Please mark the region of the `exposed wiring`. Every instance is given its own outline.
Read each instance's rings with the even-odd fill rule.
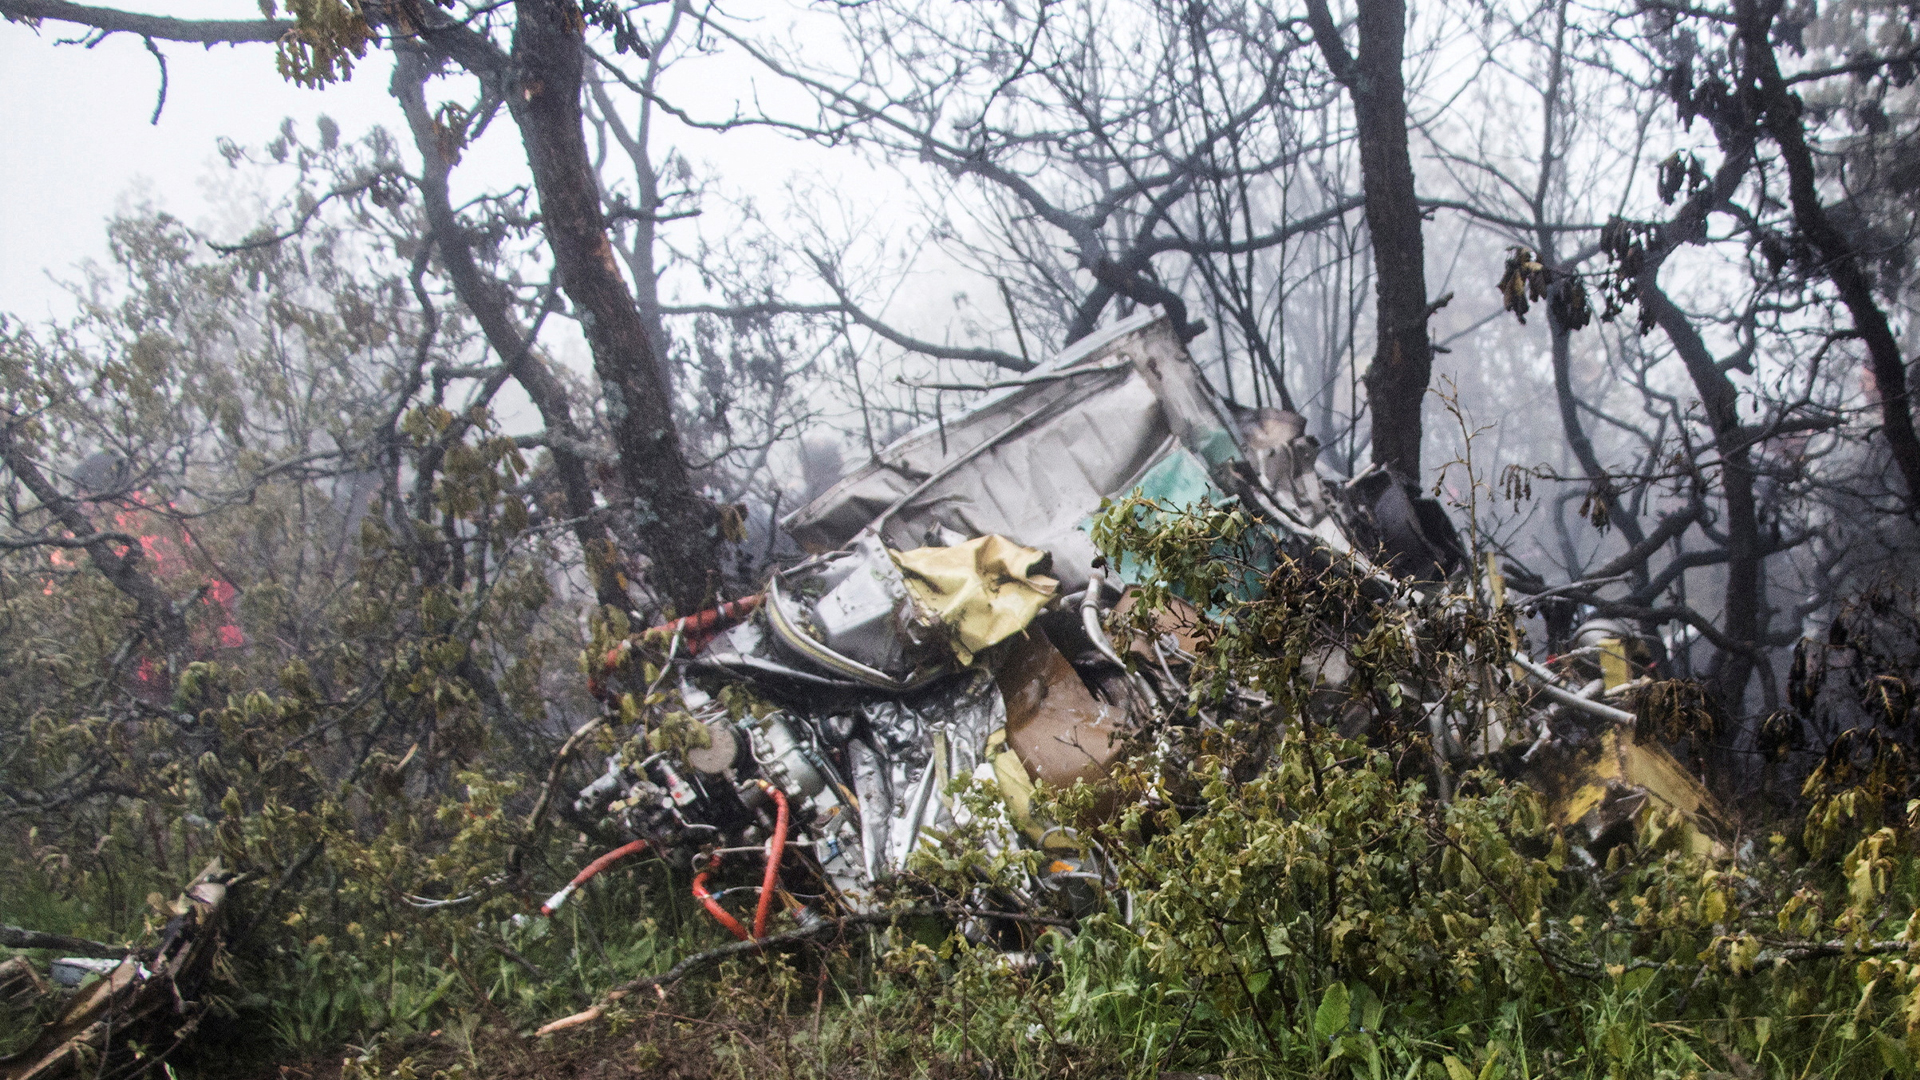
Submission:
[[[743,941],[752,940],[752,936],[742,924],[722,907],[708,890],[706,884],[713,869],[717,866],[717,858],[704,870],[698,873],[693,880],[691,890],[695,899],[700,902],[713,918]]]
[[[470,902],[478,898],[479,893],[470,893],[455,898],[439,899],[434,899],[411,894],[402,894],[402,898],[409,906],[422,910],[432,910],[457,906]]]

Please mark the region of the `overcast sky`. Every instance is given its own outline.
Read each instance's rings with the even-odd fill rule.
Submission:
[[[75,262],[105,256],[104,220],[123,198],[144,196],[193,223],[209,218],[202,181],[210,175],[218,136],[255,146],[269,139],[285,115],[308,122],[323,112],[335,117],[349,134],[388,119],[392,109],[383,89],[388,60],[378,54],[354,82],[320,91],[299,89],[278,78],[269,47],[166,46],[170,86],[159,124],[151,124],[159,82],[159,66],[137,38],[116,34],[93,48],[53,45],[71,29],[47,22],[39,31],[0,21],[0,130],[6,133],[0,156],[0,308],[33,319],[68,307],[47,274],[69,278]],[[258,18],[253,0],[168,0],[129,7],[187,17]]]
[[[114,34],[92,49],[54,43],[74,30],[49,21],[37,31],[0,20],[0,128],[7,136],[0,158],[0,310],[34,321],[67,312],[72,305],[55,278],[73,279],[75,265],[86,259],[105,260],[105,218],[130,200],[148,200],[213,236],[238,236],[256,224],[265,207],[234,203],[232,175],[215,150],[220,137],[255,149],[271,139],[285,116],[295,119],[311,137],[313,119],[325,113],[352,139],[377,124],[398,131],[405,126],[387,92],[391,55],[372,50],[349,82],[320,90],[300,89],[278,77],[268,45],[215,48],[165,44],[170,82],[160,121],[151,124],[160,81],[158,65],[138,38]],[[862,233],[896,218],[901,179],[846,152],[806,144],[760,129],[713,135],[663,122],[662,144],[680,147],[723,196],[752,196],[777,222],[793,178],[818,177],[863,214]],[[734,98],[765,104],[791,92],[737,56],[722,54],[683,62],[669,73],[666,90],[715,117],[727,114]],[[876,306],[920,333],[943,338],[956,292],[969,285],[954,263],[924,251],[919,268]],[[524,161],[511,124],[501,122],[466,156],[453,179],[468,195],[524,181]],[[190,18],[258,18],[256,0],[127,0],[127,8]],[[776,8],[773,17],[793,20],[783,34],[820,35],[819,48],[834,48],[831,22]],[[683,230],[723,227],[724,207],[709,200],[709,213]]]

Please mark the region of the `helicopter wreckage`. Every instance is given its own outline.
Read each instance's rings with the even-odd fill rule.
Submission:
[[[936,844],[973,814],[952,783],[970,777],[993,784],[1016,842],[1045,852],[1029,890],[1084,909],[1113,878],[1099,850],[1029,812],[1036,784],[1057,790],[1101,779],[1160,703],[1187,700],[1180,674],[1197,645],[1175,617],[1162,620],[1158,640],[1112,640],[1107,617],[1134,602],[1128,567],[1104,568],[1088,529],[1103,500],[1138,493],[1165,507],[1238,502],[1258,518],[1279,552],[1338,554],[1376,573],[1441,587],[1469,561],[1443,507],[1378,467],[1346,481],[1317,464],[1319,445],[1294,413],[1233,406],[1212,391],[1166,319],[1149,310],[1075,344],[1028,374],[994,384],[973,409],[900,438],[781,523],[813,556],[772,576],[761,593],[655,629],[684,675],[682,695],[696,734],[677,749],[608,758],[604,774],[580,791],[574,809],[635,839],[591,865],[544,905],[548,913],[614,858],[644,849],[694,870],[694,896],[744,943],[764,937],[776,895],[803,924],[861,908],[923,845]],[[1438,704],[1429,710],[1441,791],[1446,769],[1499,755],[1546,795],[1551,816],[1581,848],[1604,852],[1649,811],[1677,811],[1701,852],[1717,850],[1718,812],[1708,792],[1660,745],[1635,738],[1635,715],[1619,706],[1649,671],[1644,647],[1624,625],[1591,619],[1563,655],[1543,664],[1516,649],[1511,669],[1534,704],[1527,723],[1468,737]],[[761,885],[713,893],[708,885],[727,859],[762,869]],[[719,699],[724,686],[744,686],[765,706],[744,717]],[[734,891],[754,896],[750,918],[720,903]]]
[[[970,917],[972,930],[1017,950],[1023,938],[990,925],[1010,918],[1057,925],[1059,918],[1004,909],[1085,914],[1114,892],[1115,871],[1103,850],[1035,811],[1035,791],[1100,783],[1126,751],[1170,715],[1203,725],[1218,720],[1193,706],[1182,676],[1196,661],[1195,608],[1151,616],[1152,633],[1110,636],[1138,602],[1138,567],[1104,565],[1089,529],[1104,500],[1138,494],[1165,508],[1240,505],[1258,522],[1271,552],[1295,558],[1343,557],[1383,583],[1379,603],[1394,603],[1408,581],[1444,597],[1448,580],[1475,571],[1444,509],[1408,482],[1376,468],[1344,480],[1318,464],[1319,445],[1294,413],[1236,407],[1213,392],[1165,318],[1151,309],[1081,341],[1025,375],[990,385],[974,408],[897,440],[781,523],[813,555],[768,579],[764,591],[623,639],[589,676],[609,702],[635,649],[666,648],[658,681],[678,675],[681,715],[672,740],[631,739],[573,799],[574,818],[629,839],[588,864],[540,908],[548,916],[604,869],[644,850],[692,872],[693,897],[740,941],[703,957],[757,950],[821,927],[886,921],[874,911],[918,851],[960,835],[994,835],[1040,853],[1025,888]],[[1495,762],[1538,788],[1576,855],[1603,854],[1653,812],[1677,816],[1696,852],[1722,854],[1720,815],[1709,793],[1621,707],[1650,679],[1647,646],[1623,624],[1589,619],[1543,664],[1517,648],[1510,658],[1522,722],[1479,726],[1431,702],[1429,756],[1443,798],[1450,770]],[[71,1074],[128,1022],[177,1048],[199,1022],[198,990],[214,966],[227,891],[217,863],[187,886],[157,947],[139,952],[0,926],[0,944],[60,950],[91,946],[90,955],[53,961],[52,988],[24,958],[0,966],[0,1006],[59,1000],[57,1015],[25,1051],[0,1061],[0,1080],[45,1080]],[[983,804],[956,794],[970,777],[996,796],[1003,829],[964,831]],[[1354,734],[1337,710],[1290,717],[1244,693],[1271,725],[1321,724]],[[1316,662],[1316,680],[1335,690],[1348,675],[1337,662]],[[597,1006],[543,1027],[549,1034],[599,1017]],[[620,721],[614,709],[571,737],[561,760],[600,724]],[[802,929],[768,935],[777,903]],[[609,994],[671,982],[679,968]],[[759,883],[714,889],[743,871]],[[1505,586],[1488,566],[1497,605]]]

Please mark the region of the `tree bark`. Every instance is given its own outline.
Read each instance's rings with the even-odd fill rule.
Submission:
[[[654,587],[683,614],[701,609],[718,589],[720,533],[717,512],[693,489],[652,339],[616,263],[585,138],[581,101],[584,59],[583,18],[571,0],[517,0],[512,52],[514,79],[506,98],[520,131],[539,198],[545,232],[565,292],[574,304],[593,357],[638,535],[651,561]]]
[[[520,131],[538,193],[546,235],[565,291],[576,307],[601,382],[624,487],[642,546],[651,561],[655,589],[683,613],[700,609],[719,586],[719,515],[696,491],[683,457],[657,354],[614,259],[583,129],[584,18],[574,0],[515,0],[516,19],[510,64],[483,36],[427,6],[403,9],[405,31],[483,78],[510,73],[508,107]],[[63,20],[109,31],[204,44],[276,41],[293,24],[274,20],[178,20],[49,0],[0,0],[0,16]]]
[[[1317,44],[1336,78],[1345,86],[1354,105],[1367,220],[1375,264],[1376,351],[1363,380],[1369,395],[1372,460],[1411,480],[1421,477],[1422,412],[1434,356],[1427,326],[1431,312],[1425,284],[1422,221],[1411,164],[1402,65],[1406,15],[1404,0],[1358,0],[1358,54],[1348,52],[1325,0],[1307,0],[1307,18]]]
[[[1911,413],[1908,373],[1886,314],[1877,302],[1861,254],[1848,236],[1833,223],[1818,195],[1816,169],[1803,124],[1803,103],[1784,80],[1769,34],[1782,0],[1736,0],[1735,12],[1739,36],[1757,86],[1765,130],[1778,147],[1788,171],[1790,201],[1796,226],[1821,254],[1823,272],[1839,293],[1868,352],[1870,367],[1879,393],[1883,428],[1894,461],[1906,485],[1909,509],[1920,506],[1920,442]]]
[[[274,43],[297,27],[292,20],[261,19],[247,20],[190,20],[88,6],[57,0],[0,0],[0,14],[12,19],[31,20],[49,19],[70,22],[109,32],[125,32],[152,39],[201,44]]]
[[[664,203],[660,193],[659,175],[652,157],[651,139],[653,104],[649,98],[641,95],[639,120],[633,133],[626,130],[617,107],[600,81],[591,79],[588,84],[605,127],[632,163],[638,200],[633,217],[634,237],[631,245],[622,244],[616,247],[632,278],[638,309],[652,341],[663,386],[673,388],[675,372],[668,356],[669,342],[662,316],[658,283],[660,273],[654,256],[658,233],[657,215]],[[655,46],[644,86],[651,93],[655,82],[659,53],[677,26],[681,9],[676,7],[661,42]]]
[[[1712,681],[1721,700],[1735,713],[1741,710],[1747,685],[1755,669],[1755,653],[1766,629],[1762,602],[1764,546],[1761,539],[1755,494],[1756,471],[1750,455],[1751,444],[1737,418],[1737,391],[1688,316],[1669,299],[1657,283],[1658,263],[1651,260],[1639,283],[1639,297],[1682,359],[1700,397],[1721,458],[1726,537],[1726,583],[1722,631],[1733,647],[1720,650],[1713,660]]]
[[[1688,315],[1663,292],[1657,279],[1667,257],[1681,246],[1704,238],[1710,213],[1725,208],[1755,166],[1756,135],[1743,103],[1736,98],[1725,103],[1712,118],[1723,157],[1709,184],[1689,197],[1648,242],[1633,286],[1644,314],[1664,332],[1686,368],[1704,410],[1721,464],[1727,576],[1722,625],[1710,677],[1715,693],[1731,712],[1742,712],[1746,687],[1755,670],[1767,620],[1763,599],[1765,546],[1761,539],[1755,490],[1756,472],[1751,454],[1752,440],[1738,420],[1736,387]],[[1635,593],[1648,599],[1672,579],[1664,572]]]
[[[567,511],[600,603],[626,612],[632,603],[621,582],[617,554],[597,511],[594,489],[585,461],[573,447],[585,441],[573,418],[571,398],[563,384],[532,350],[532,341],[516,326],[500,286],[480,269],[467,234],[456,215],[449,196],[448,177],[452,167],[433,122],[423,91],[428,65],[417,52],[400,50],[391,91],[401,105],[423,159],[422,198],[429,227],[443,265],[459,299],[472,314],[499,359],[539,411],[549,439],[546,444],[567,503]]]

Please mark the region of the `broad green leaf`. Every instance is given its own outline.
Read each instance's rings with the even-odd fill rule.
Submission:
[[[1350,1008],[1348,991],[1344,984],[1335,982],[1328,987],[1316,1012],[1314,1022],[1314,1031],[1323,1039],[1330,1040],[1348,1026]]]
[[[1384,1008],[1380,999],[1366,983],[1359,983],[1351,991],[1350,996],[1353,1010],[1357,1012],[1359,1024],[1362,1029],[1369,1032],[1376,1032],[1380,1030],[1383,1018]]]
[[[1874,1038],[1883,1064],[1892,1076],[1907,1077],[1914,1075],[1914,1067],[1911,1055],[1904,1043],[1891,1037],[1883,1031],[1875,1031]]]

